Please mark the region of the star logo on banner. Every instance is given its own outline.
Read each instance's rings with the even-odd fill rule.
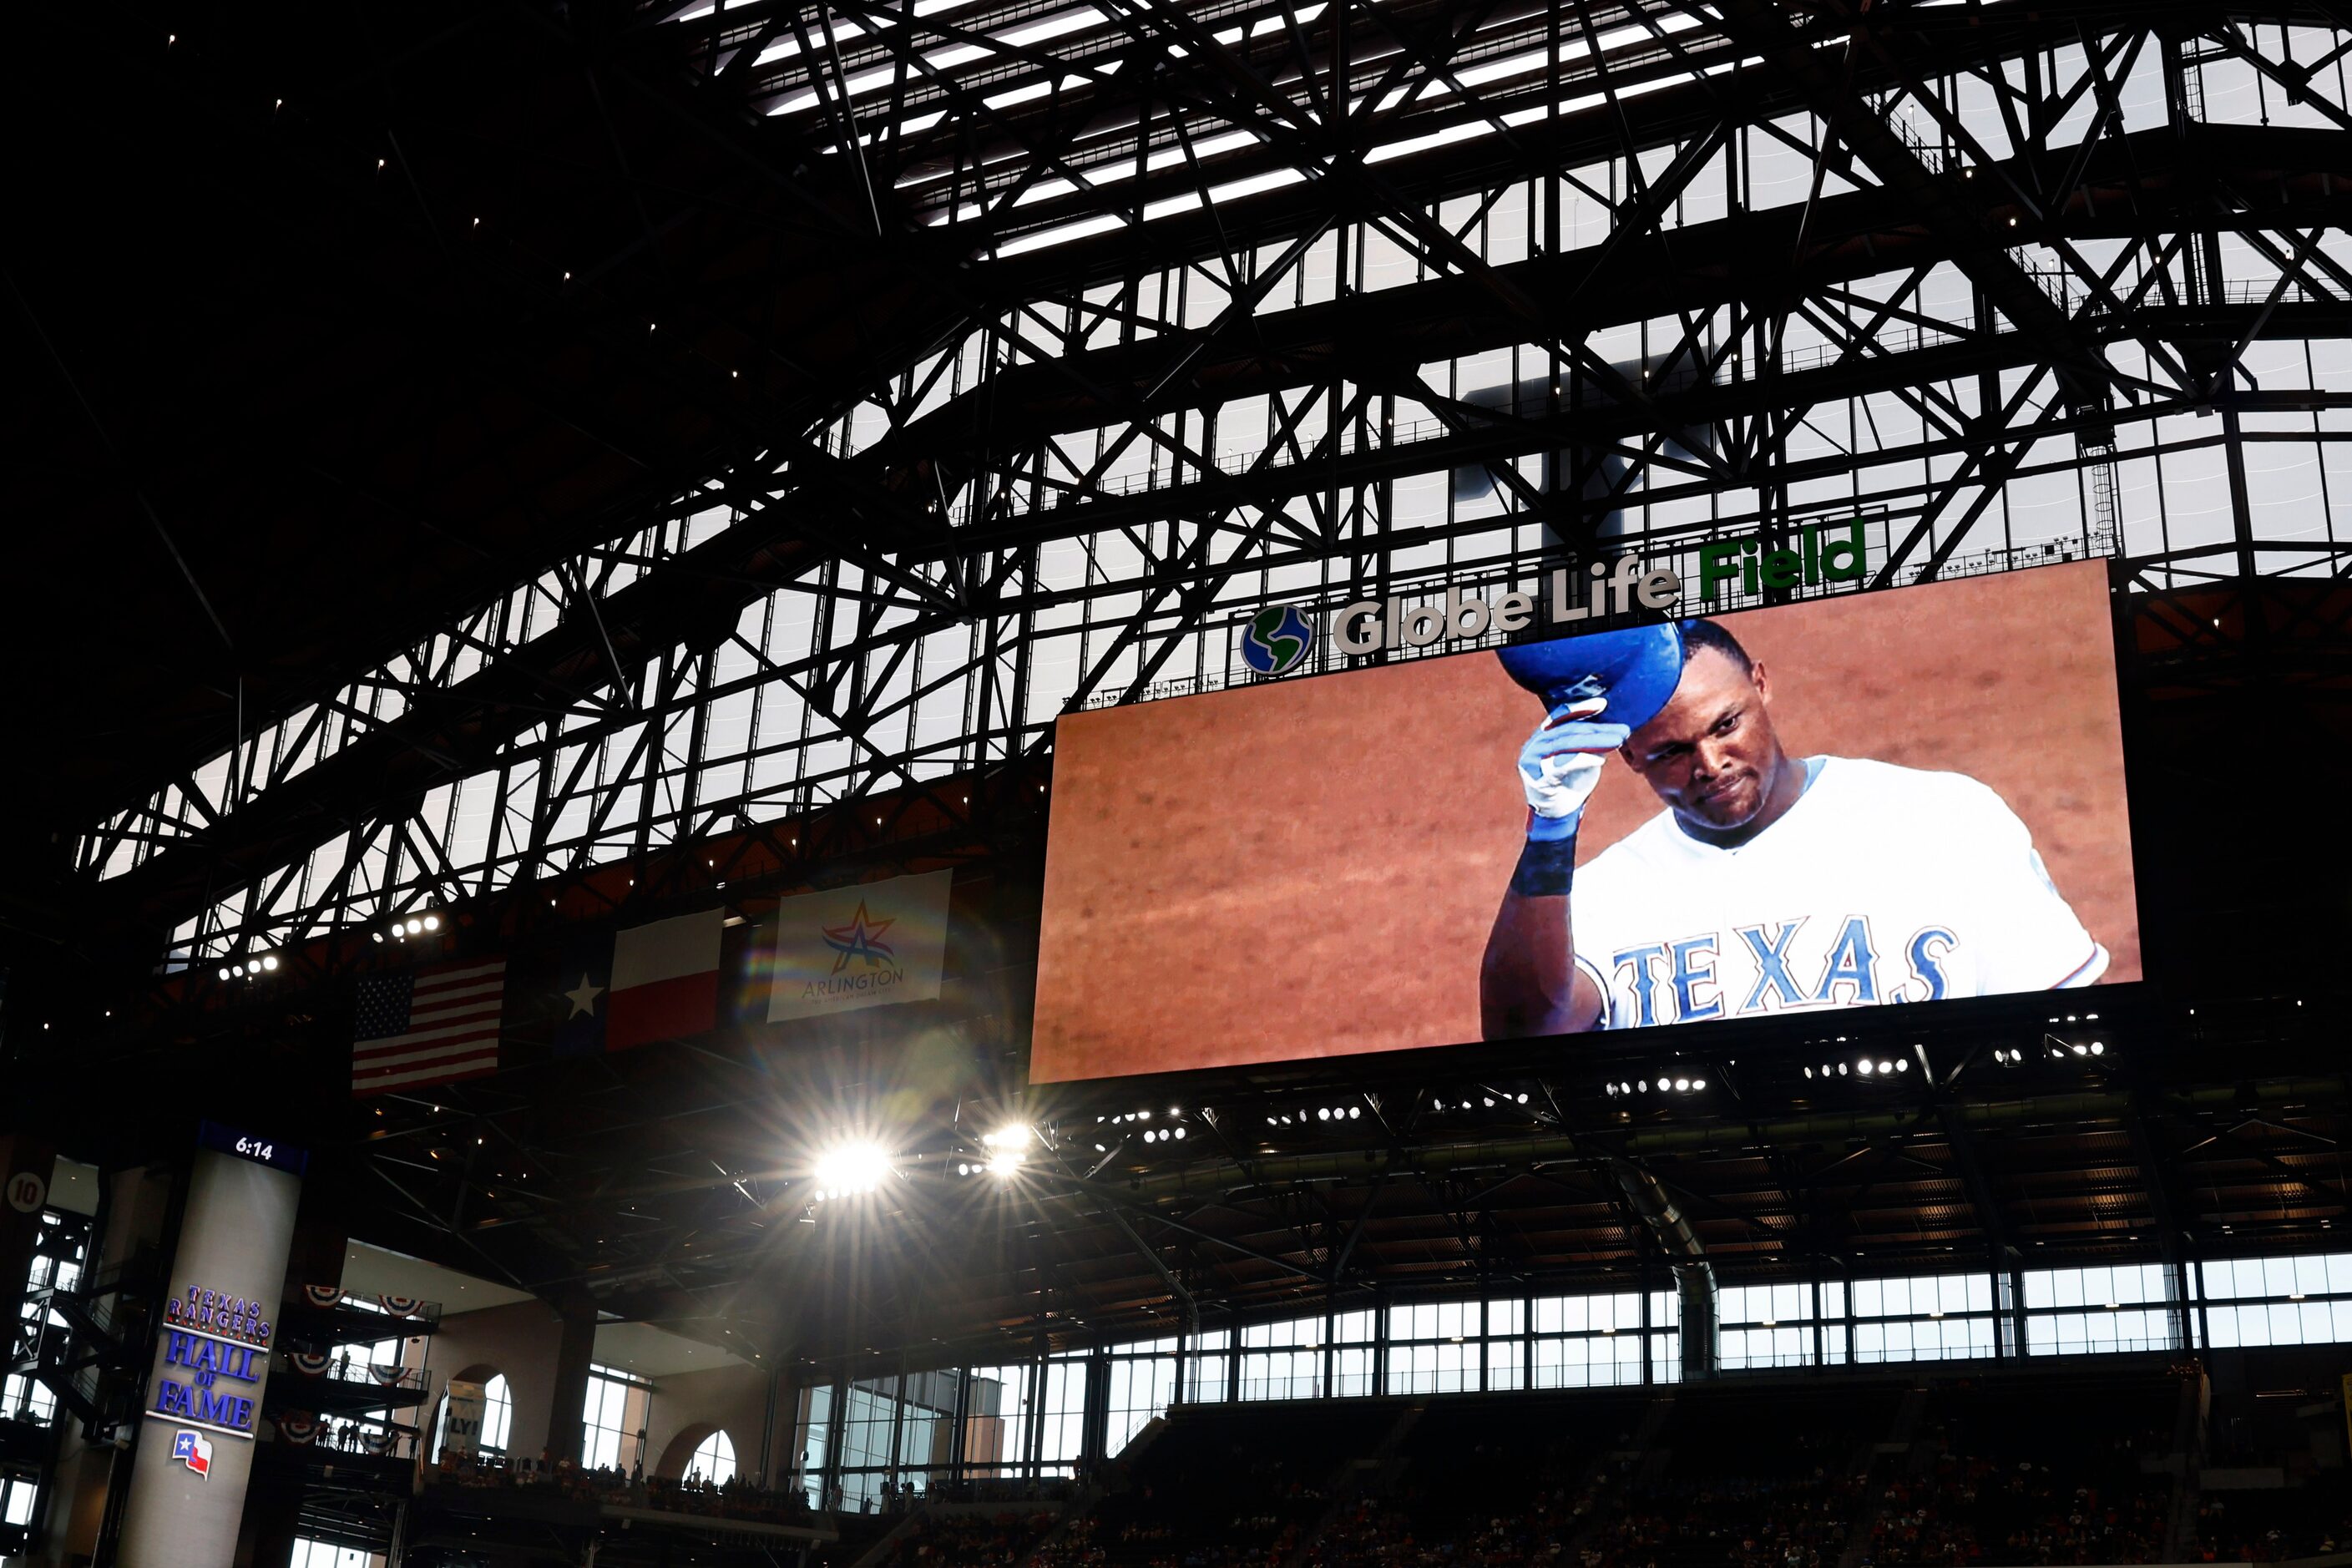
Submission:
[[[591,976],[583,971],[577,987],[561,994],[571,1003],[571,1010],[566,1016],[566,1021],[584,1015],[593,1016],[595,1009],[596,998],[607,988],[593,984]]]
[[[895,917],[872,921],[862,900],[856,908],[851,921],[844,926],[821,928],[826,942],[839,954],[831,973],[839,973],[853,958],[863,957],[870,968],[882,968],[894,959],[893,947],[878,940],[895,922]]]

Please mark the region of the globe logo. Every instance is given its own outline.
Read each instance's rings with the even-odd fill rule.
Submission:
[[[1258,612],[1244,627],[1240,640],[1240,653],[1246,666],[1260,676],[1282,676],[1302,665],[1311,651],[1316,638],[1313,626],[1297,606],[1273,606]]]

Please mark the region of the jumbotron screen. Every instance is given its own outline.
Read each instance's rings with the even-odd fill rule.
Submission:
[[[2105,567],[2088,562],[1477,650],[1064,718],[1057,736],[1031,1079],[1061,1081],[1517,1038],[1580,1034],[2124,982],[2139,978],[2139,942]]]

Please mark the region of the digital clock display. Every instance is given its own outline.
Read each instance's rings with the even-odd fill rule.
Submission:
[[[283,1141],[209,1121],[200,1123],[199,1145],[300,1176],[306,1171],[308,1152]]]

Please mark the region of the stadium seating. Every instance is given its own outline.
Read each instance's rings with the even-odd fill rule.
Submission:
[[[2184,1498],[2183,1477],[2194,1477],[2199,1384],[2192,1369],[2140,1361],[2084,1369],[1958,1364],[1834,1376],[1765,1374],[1676,1386],[1180,1407],[1067,1514],[967,1511],[919,1521],[872,1568],[1907,1568],[2178,1562],[2285,1562],[2352,1548],[2352,1496],[2340,1464],[2277,1471],[2287,1484]]]

